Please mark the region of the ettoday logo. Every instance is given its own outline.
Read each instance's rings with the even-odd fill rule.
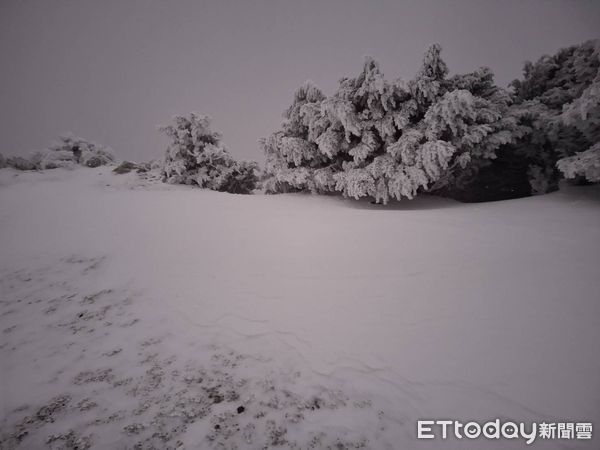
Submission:
[[[533,444],[537,438],[546,439],[582,439],[587,440],[592,438],[592,422],[572,422],[550,423],[545,422],[539,423],[533,422],[529,424],[521,422],[517,423],[509,421],[503,422],[498,419],[481,424],[477,421],[462,422],[457,420],[418,420],[417,425],[417,439],[434,439],[438,438],[445,439],[453,435],[456,439],[475,439],[479,438],[494,439],[523,439],[527,445]]]

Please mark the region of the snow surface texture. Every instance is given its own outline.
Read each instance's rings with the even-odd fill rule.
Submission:
[[[596,186],[571,188],[546,196],[486,204],[461,204],[444,199],[426,198],[382,206],[347,199],[299,194],[240,196],[164,184],[132,174],[115,175],[107,168],[25,173],[0,169],[0,447],[5,448],[415,448],[524,448],[524,441],[416,441],[417,419],[548,421],[591,421],[600,425],[600,301],[600,251],[600,192]],[[598,437],[591,441],[536,441],[535,448],[598,448]]]

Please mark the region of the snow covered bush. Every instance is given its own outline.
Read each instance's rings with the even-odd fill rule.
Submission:
[[[0,152],[0,169],[3,168],[7,167],[7,163],[5,158]]]
[[[174,184],[188,184],[219,191],[246,194],[255,189],[258,179],[256,172],[258,168],[257,164],[252,162],[239,162],[233,159],[221,142],[221,135],[210,130],[210,117],[191,113],[190,116],[174,116],[174,123],[160,128],[171,140],[162,169],[163,181]]]
[[[31,157],[30,160],[37,170],[42,170],[60,168],[72,169],[78,164],[72,151],[60,149],[45,149],[43,150],[34,152]]]
[[[46,169],[60,167],[68,167],[73,164],[78,164],[90,167],[97,167],[110,164],[115,161],[112,151],[108,148],[99,144],[71,134],[60,136],[59,141],[54,144],[48,149],[41,152],[38,167],[41,169]]]
[[[46,149],[34,153],[30,160],[36,170],[41,170],[59,168],[72,168],[78,165],[83,165],[89,167],[96,167],[113,163],[115,159],[110,149],[97,143],[67,133],[66,135],[60,136],[59,140]]]
[[[13,156],[6,159],[6,165],[15,169],[24,171],[31,170],[36,170],[37,168],[34,162],[29,159],[17,156]]]
[[[600,140],[600,41],[596,40],[559,50],[555,55],[542,57],[535,63],[525,63],[523,80],[514,80],[513,85],[517,102],[511,109],[528,131],[515,147],[515,157],[524,159],[529,166],[530,182],[534,193],[542,193],[557,189],[561,173],[569,178],[588,172],[585,165],[590,164],[589,173],[593,174],[596,170],[594,164],[597,145]]]
[[[407,83],[401,80],[387,81],[376,62],[368,57],[357,78],[342,78],[337,91],[329,98],[309,82],[297,89],[292,104],[285,113],[282,129],[260,142],[266,157],[264,190],[269,193],[303,190],[319,193],[339,192],[352,198],[371,197],[384,204],[391,199],[412,198],[421,192],[441,192],[459,188],[475,177],[480,168],[496,157],[496,151],[504,145],[514,142],[521,132],[516,117],[508,114],[511,98],[508,92],[495,86],[490,69],[482,68],[473,73],[447,78],[448,70],[440,55],[441,49],[436,43],[427,50],[420,70],[415,78]]]
[[[101,145],[70,134],[60,136],[59,141],[46,149],[34,152],[29,158],[19,157],[10,157],[6,159],[5,164],[18,170],[41,170],[59,168],[73,168],[77,165],[83,165],[89,167],[97,167],[103,165],[112,164],[115,160],[111,150],[106,147]]]

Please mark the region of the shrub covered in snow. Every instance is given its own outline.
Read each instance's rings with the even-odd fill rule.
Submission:
[[[15,169],[24,171],[29,170],[37,170],[36,164],[29,159],[22,157],[15,156],[7,158],[6,162],[7,166]]]
[[[292,105],[285,113],[282,129],[261,141],[266,157],[265,190],[270,193],[304,190],[321,193],[338,192],[353,198],[370,197],[386,204],[390,199],[412,198],[419,193],[459,187],[475,177],[479,169],[496,157],[496,151],[503,145],[514,142],[521,132],[515,117],[508,113],[511,100],[508,92],[494,85],[492,73],[485,67],[472,73],[447,78],[448,70],[440,55],[440,45],[433,45],[427,51],[421,68],[416,77],[407,84],[401,80],[387,81],[375,60],[367,59],[357,78],[342,78],[337,91],[329,98],[309,82],[296,91]]]
[[[234,160],[221,142],[221,134],[211,131],[210,126],[211,119],[207,116],[191,113],[190,116],[175,116],[173,124],[161,127],[162,131],[170,138],[171,142],[166,152],[164,164],[162,168],[163,180],[168,183],[197,185],[203,188],[226,192],[248,194],[255,188],[258,180],[256,172],[258,168],[255,162],[241,162]]]
[[[60,149],[45,149],[34,152],[30,159],[36,169],[41,170],[60,168],[66,168],[70,169],[75,167],[78,164],[72,151]]]
[[[83,165],[89,167],[95,167],[114,163],[114,157],[110,149],[101,145],[70,134],[60,137],[58,142],[54,143],[51,147],[40,151],[34,152],[30,158],[18,157],[11,157],[6,160],[6,165],[19,170],[41,170],[59,168],[72,168],[78,165]]]
[[[70,167],[77,164],[83,165],[89,167],[97,167],[113,163],[115,160],[111,150],[104,146],[70,134],[60,136],[59,140],[49,148],[40,152],[34,156],[33,160],[40,169],[47,169],[61,167]]]

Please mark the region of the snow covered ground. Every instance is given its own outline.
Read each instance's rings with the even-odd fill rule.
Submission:
[[[303,195],[240,196],[140,180],[133,174],[114,176],[109,168],[29,173],[0,169],[0,448],[367,448],[380,449],[525,448],[523,440],[416,440],[417,419],[504,420],[531,422],[594,422],[596,435],[600,422],[600,192],[598,187],[569,188],[546,196],[484,204],[463,204],[431,197],[384,206],[340,198]],[[599,448],[597,436],[591,441],[537,439],[534,448]]]

